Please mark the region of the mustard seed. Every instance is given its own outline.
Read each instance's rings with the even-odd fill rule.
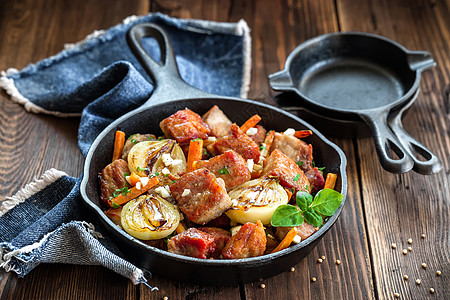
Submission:
[[[324,261],[320,258],[316,261],[318,261],[318,263],[322,263]]]
[[[341,262],[338,258],[338,260],[336,260],[336,264],[339,265],[341,264]]]
[[[412,252],[410,251],[412,251],[412,247],[408,247],[408,251]]]
[[[168,298],[169,297],[165,296],[164,295],[163,300],[168,300]]]
[[[421,280],[420,279],[416,279],[415,283],[418,285],[422,284],[421,283]]]
[[[441,271],[439,270],[437,270],[436,273],[437,276],[440,276],[441,275]]]
[[[403,251],[402,251],[405,256],[408,252],[407,249],[403,249]]]
[[[327,258],[325,256],[321,256],[321,259],[324,260]]]
[[[429,290],[432,295],[435,291],[434,288],[430,288],[430,290]]]
[[[405,280],[408,280],[408,275],[405,275],[403,276]]]
[[[423,240],[425,238],[425,234],[422,234],[421,237]]]
[[[311,279],[314,283],[317,279],[315,277],[312,277]]]
[[[412,239],[410,237],[408,240],[409,245],[410,244],[412,244]]]
[[[396,249],[396,243],[392,243],[391,246],[392,249]]]
[[[265,288],[265,284],[261,284],[260,286],[263,290]]]
[[[291,267],[290,271],[293,272],[295,271],[295,268],[293,267]]]
[[[397,298],[401,297],[400,296],[400,294],[398,293],[394,293],[394,296]]]
[[[424,263],[421,264],[422,268],[424,268],[424,269],[428,266]]]

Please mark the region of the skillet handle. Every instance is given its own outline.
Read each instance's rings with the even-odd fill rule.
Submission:
[[[127,41],[129,46],[136,57],[153,81],[155,85],[155,89],[150,99],[141,107],[145,107],[156,104],[175,100],[193,98],[212,97],[213,95],[193,87],[185,82],[180,76],[171,42],[166,32],[160,26],[149,23],[140,23],[131,27],[127,34]],[[161,62],[156,61],[147,53],[142,44],[143,37],[153,37],[158,43],[161,55]]]
[[[437,173],[442,170],[442,164],[438,157],[404,130],[403,126],[401,121],[403,113],[412,105],[413,101],[410,101],[409,103],[397,111],[390,113],[388,117],[388,124],[392,130],[396,135],[400,142],[413,160],[414,164],[413,170],[418,173],[425,175],[429,175]],[[425,160],[419,160],[415,154],[416,153],[423,157]]]
[[[404,173],[409,171],[414,167],[414,162],[408,153],[391,130],[387,125],[387,111],[368,110],[364,113],[360,113],[359,115],[369,126],[372,130],[376,150],[381,164],[384,169],[392,173]],[[397,159],[392,158],[389,154],[391,149],[399,158]]]
[[[437,65],[430,53],[426,51],[408,51],[407,54],[407,60],[411,70],[421,72],[429,69]]]

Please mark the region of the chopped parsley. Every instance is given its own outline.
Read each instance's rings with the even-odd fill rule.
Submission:
[[[259,148],[259,150],[263,150],[267,148],[266,147],[265,145],[260,145]]]
[[[114,208],[118,208],[121,206],[115,203],[116,202],[111,201],[111,207]]]
[[[299,180],[301,175],[299,174],[297,174],[293,179],[293,181],[298,181]]]
[[[223,168],[218,171],[218,173],[223,175],[224,174],[229,174],[229,172],[225,166],[224,168]]]
[[[124,175],[124,177],[130,176],[128,175],[130,174],[126,172],[122,174]]]
[[[126,186],[121,189],[115,189],[114,194],[113,192],[113,197],[116,197],[120,195],[121,193],[124,197],[125,196],[129,193],[131,192],[129,188],[128,190],[128,186],[127,188]]]
[[[196,138],[191,141],[199,141],[203,139],[200,138]]]
[[[139,165],[136,170],[139,171],[148,171],[148,168],[141,168]]]
[[[304,162],[300,160],[295,163],[300,167],[304,164]]]
[[[130,142],[134,143],[132,144],[137,144],[138,143],[137,140],[133,139],[131,139]]]
[[[318,169],[319,171],[323,171],[326,167],[319,167]]]

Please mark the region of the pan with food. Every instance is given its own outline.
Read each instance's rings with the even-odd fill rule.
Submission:
[[[110,231],[116,243],[132,262],[157,274],[174,279],[205,284],[227,285],[255,281],[286,271],[307,255],[336,221],[345,203],[347,184],[345,154],[310,125],[298,118],[278,108],[249,100],[211,95],[187,85],[179,76],[170,42],[163,30],[153,24],[139,24],[128,32],[128,43],[157,86],[154,93],[144,105],[114,121],[95,140],[86,158],[83,178],[80,189],[84,201],[95,213]],[[198,242],[207,248],[208,241],[233,227],[237,235],[248,235],[252,232],[261,233],[264,227],[289,225],[281,212],[277,218],[263,218],[268,212],[246,214],[246,210],[238,211],[246,202],[239,203],[238,199],[245,199],[249,192],[262,189],[276,195],[270,199],[279,199],[293,214],[298,222],[302,215],[299,210],[306,211],[311,205],[311,186],[305,174],[309,171],[322,173],[316,167],[322,167],[326,173],[334,174],[336,179],[334,190],[342,195],[340,204],[332,214],[316,214],[322,222],[310,236],[289,247],[280,246],[283,250],[266,252],[267,243],[264,249],[247,249],[250,255],[242,254],[230,241],[220,253],[205,252],[185,251],[186,246]],[[280,147],[290,145],[285,139],[295,139],[295,144],[302,143],[310,153],[310,159],[296,161],[272,146],[266,151],[260,147],[268,137],[273,135]],[[142,48],[141,38],[151,36],[157,40],[161,49],[161,62],[154,61]],[[132,214],[154,216],[151,227],[159,229],[152,232],[142,231],[143,226],[127,218]],[[285,182],[275,166],[286,166],[286,161],[295,163],[291,166],[297,173],[287,176]],[[127,142],[112,161],[115,145],[117,132],[123,132]],[[217,119],[210,116],[219,110],[229,119],[227,126],[217,126]],[[192,197],[204,191],[215,196],[198,198],[200,206],[193,206]],[[228,225],[224,231],[218,231],[220,218],[233,221],[237,226]],[[261,154],[266,156],[266,170],[257,168]],[[288,197],[298,201],[299,207],[285,204]],[[176,131],[183,123],[196,130]],[[279,230],[278,244],[289,233]],[[302,141],[290,135],[292,131],[302,133]],[[259,135],[260,128],[274,131],[268,135]],[[121,214],[104,213],[110,209],[121,209]],[[254,115],[260,116],[255,127]],[[136,190],[147,189],[142,194]],[[260,138],[256,143],[251,137]],[[305,172],[299,167],[304,164]],[[201,239],[193,241],[198,235]],[[118,184],[112,188],[111,183]]]

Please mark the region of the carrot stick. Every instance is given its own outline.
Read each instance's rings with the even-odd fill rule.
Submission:
[[[197,139],[195,140],[191,140],[189,145],[189,149],[187,161],[187,168],[186,172],[190,172],[194,170],[194,162],[202,159],[203,140],[201,139]]]
[[[267,150],[269,151],[271,147],[274,140],[275,135],[275,131],[273,130],[271,130],[271,132],[270,130],[266,136],[264,143],[266,147]]]
[[[179,234],[185,231],[186,230],[184,226],[180,223],[179,223],[176,229],[177,234]]]
[[[274,253],[282,250],[288,247],[292,242],[297,234],[297,230],[296,227],[293,227],[286,235],[284,238],[278,245],[271,253]]]
[[[112,162],[120,158],[122,155],[123,150],[125,141],[125,133],[121,131],[117,130],[115,134],[114,149]]]
[[[307,137],[313,134],[311,130],[301,130],[299,131],[295,131],[294,135],[295,137],[300,139],[303,138]]]
[[[126,203],[131,200],[146,192],[154,186],[159,183],[159,179],[156,177],[152,177],[145,186],[140,189],[138,189],[135,187],[130,188],[126,194],[126,195],[121,194],[116,197],[112,199],[108,200],[108,204],[112,207]]]
[[[328,173],[326,179],[325,183],[324,188],[334,189],[337,177],[337,174],[332,173]]]
[[[290,200],[293,194],[292,190],[287,188],[284,188],[288,196],[288,200]]]
[[[249,129],[255,126],[261,119],[261,117],[257,114],[255,114],[246,121],[240,128],[244,133],[246,133],[248,129]]]

